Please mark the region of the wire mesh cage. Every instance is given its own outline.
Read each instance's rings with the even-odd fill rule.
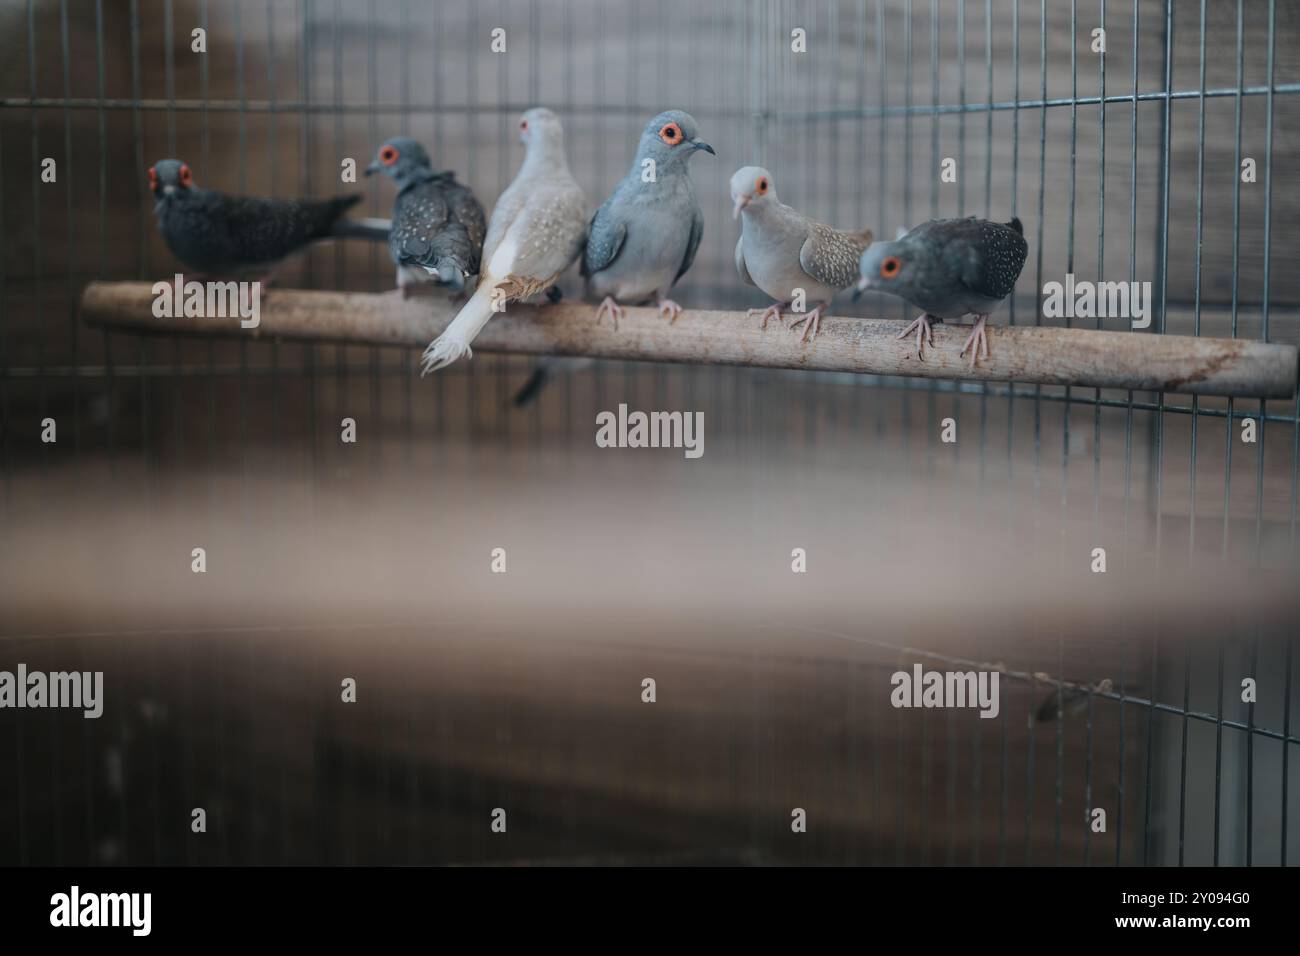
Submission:
[[[10,711],[0,748],[14,782],[0,791],[0,859],[7,863],[602,861],[1016,864],[1286,864],[1296,858],[1292,651],[1295,645],[1300,405],[1291,399],[696,364],[602,360],[558,377],[528,409],[511,404],[534,359],[483,353],[424,379],[408,348],[258,336],[192,337],[87,325],[78,303],[89,282],[169,279],[179,268],[154,225],[146,168],[163,156],[187,160],[200,184],[232,194],[283,197],[361,192],[366,217],[388,216],[392,186],[340,176],[396,133],[414,137],[491,207],[519,167],[518,114],[540,104],[561,116],[570,166],[594,210],[626,172],[646,120],[670,106],[688,110],[716,151],[690,167],[706,223],[698,256],[673,293],[686,308],[742,312],[769,302],[736,273],[730,174],[751,163],[769,169],[784,202],[819,221],[887,237],[931,218],[1021,219],[1030,258],[994,323],[1290,344],[1300,340],[1300,279],[1286,266],[1300,241],[1285,179],[1300,143],[1300,10],[1273,0],[1034,2],[1027,0],[736,0],[732,2],[201,0],[0,3],[6,58],[0,69],[0,456],[4,485],[0,666],[105,672],[105,717]],[[267,301],[296,288],[389,295],[394,273],[383,243],[341,241],[314,245],[281,266]],[[709,434],[703,459],[593,447],[593,417],[619,407],[702,410]],[[999,717],[891,705],[891,678],[916,666],[1000,675]],[[1067,280],[1146,283],[1150,318],[1047,315],[1045,288]],[[835,310],[867,321],[913,317],[901,300],[872,292]],[[486,821],[497,807],[509,810],[511,841],[496,840]],[[204,840],[187,827],[196,806],[211,822]],[[573,271],[560,280],[567,301],[584,298]],[[358,705],[338,702],[344,679],[357,681]],[[511,557],[504,578],[488,562],[497,547]],[[362,441],[340,442],[340,421],[353,421]],[[792,841],[792,809],[810,822]],[[193,547],[213,563],[194,575]]]

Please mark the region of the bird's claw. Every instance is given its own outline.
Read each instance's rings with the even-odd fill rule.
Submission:
[[[674,324],[679,315],[684,311],[682,307],[674,301],[670,299],[660,299],[657,304],[660,318],[668,317],[670,324]]]
[[[896,336],[897,339],[904,339],[915,331],[916,339],[916,358],[923,363],[923,342],[931,347],[934,346],[932,328],[928,314],[922,314],[905,329]]]
[[[801,325],[805,328],[800,340],[805,343],[815,339],[820,327],[820,319],[822,311],[822,306],[818,306],[813,309],[791,323],[789,328],[793,331],[797,330]]]
[[[964,356],[969,349],[971,353],[969,364],[969,368],[974,369],[978,358],[988,358],[988,347],[986,329],[986,316],[980,315],[977,319],[974,328],[968,337],[959,355]]]
[[[612,296],[606,296],[599,305],[596,312],[596,321],[598,325],[606,314],[609,316],[613,324],[614,330],[618,329],[620,319],[624,316],[625,310],[614,300]]]
[[[781,313],[782,304],[774,304],[762,309],[755,308],[747,310],[747,316],[751,318],[757,316],[761,317],[761,329],[766,330],[769,319],[774,317],[784,327],[785,323]]]

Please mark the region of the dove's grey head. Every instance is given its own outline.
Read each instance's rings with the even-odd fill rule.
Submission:
[[[180,160],[172,159],[162,159],[147,170],[151,191],[160,199],[190,190],[194,185],[192,172],[188,164]]]
[[[924,248],[902,239],[889,242],[875,242],[862,253],[859,263],[860,280],[857,285],[858,293],[868,288],[906,298],[910,295],[916,283],[924,278],[927,255]]]
[[[375,158],[365,170],[367,176],[377,172],[390,176],[401,186],[408,184],[431,168],[429,156],[421,145],[411,138],[398,136],[388,139],[380,147]]]
[[[730,194],[734,204],[733,218],[738,218],[742,210],[748,209],[758,211],[777,202],[777,198],[773,180],[770,173],[765,168],[754,166],[740,168],[732,177],[730,183]]]
[[[637,155],[638,164],[647,158],[654,160],[656,169],[673,169],[685,166],[687,161],[698,149],[716,155],[713,147],[699,138],[698,124],[690,114],[679,110],[667,110],[654,117],[645,127],[640,140]]]

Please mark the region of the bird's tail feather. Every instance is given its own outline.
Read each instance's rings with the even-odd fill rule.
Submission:
[[[513,402],[514,406],[521,408],[533,404],[542,390],[550,379],[550,361],[543,359],[536,367],[528,380],[518,391],[514,397]]]
[[[497,283],[482,283],[439,337],[427,347],[423,356],[422,376],[442,368],[463,357],[472,357],[471,343],[493,315],[493,293]]]
[[[330,230],[330,235],[337,237],[364,238],[382,242],[387,241],[391,227],[391,220],[376,218],[362,218],[358,219],[339,219],[334,222]]]
[[[525,407],[533,403],[544,387],[559,376],[573,373],[591,366],[594,362],[592,358],[585,356],[549,356],[540,360],[528,381],[515,395],[512,403],[517,407]]]
[[[458,292],[463,292],[465,288],[465,275],[456,260],[449,256],[438,259],[435,266],[423,266],[426,272],[432,276],[436,276],[439,284],[447,286]]]

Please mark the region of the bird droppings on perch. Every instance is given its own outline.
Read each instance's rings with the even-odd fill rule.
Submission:
[[[989,356],[972,370],[958,353],[970,329],[963,325],[941,325],[934,328],[935,345],[920,363],[910,342],[897,340],[905,321],[827,316],[816,340],[804,343],[797,334],[765,332],[742,312],[688,309],[670,326],[654,308],[627,308],[618,329],[593,321],[590,305],[581,302],[534,306],[513,303],[490,320],[474,343],[478,351],[537,355],[577,355],[609,359],[731,365],[1050,385],[1064,385],[1261,398],[1291,398],[1297,386],[1297,347],[1253,341],[1045,327],[991,327],[988,331]],[[396,293],[373,294],[277,289],[262,303],[261,324],[256,330],[240,330],[238,318],[200,317],[156,318],[150,283],[94,283],[85,288],[81,315],[92,325],[151,334],[230,335],[422,348],[441,333],[456,311],[443,299],[404,300]]]

